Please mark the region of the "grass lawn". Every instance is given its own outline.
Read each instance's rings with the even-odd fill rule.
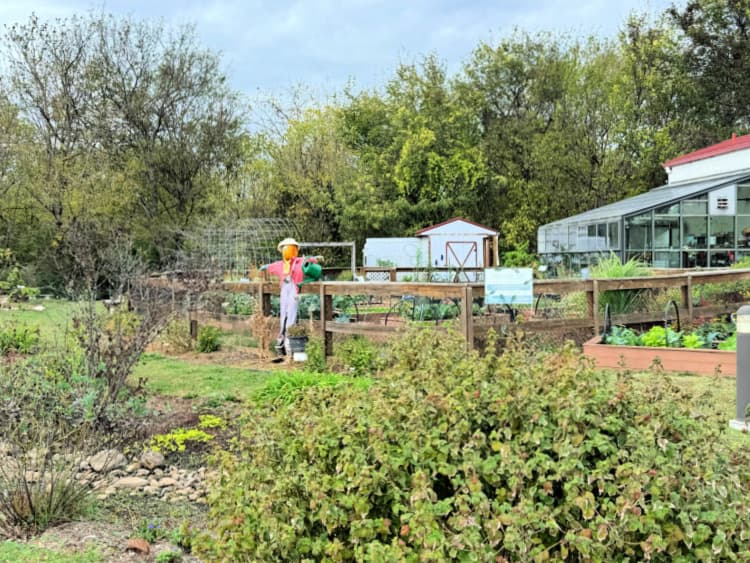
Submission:
[[[94,551],[89,551],[85,553],[67,554],[11,541],[0,542],[0,563],[35,562],[62,563],[92,563],[102,561],[101,557]]]
[[[80,305],[72,301],[53,299],[43,299],[12,305],[17,308],[12,310],[0,309],[0,325],[8,323],[18,323],[38,327],[40,331],[40,337],[43,344],[50,346],[64,346],[66,335],[71,327],[71,318]],[[33,310],[37,306],[45,307],[43,311]]]
[[[273,373],[254,370],[216,365],[194,364],[183,360],[171,358],[156,354],[144,354],[131,375],[130,381],[135,384],[140,376],[147,378],[146,388],[149,392],[186,398],[198,398],[206,400],[241,401],[249,399],[253,393],[262,386],[264,382]]]

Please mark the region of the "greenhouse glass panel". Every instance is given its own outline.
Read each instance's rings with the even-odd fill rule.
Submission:
[[[613,250],[619,249],[619,224],[616,222],[612,222],[608,224],[608,247]]]
[[[707,248],[707,217],[682,217],[682,234],[683,248],[694,249],[692,248],[703,249]]]
[[[680,218],[677,216],[656,216],[654,220],[654,249],[672,249],[679,250],[680,246]]]
[[[707,251],[699,251],[697,252],[683,252],[683,262],[682,267],[687,268],[701,267],[705,267],[708,265],[707,258]]]
[[[653,266],[661,268],[680,268],[680,252],[654,252]]]
[[[710,254],[710,265],[713,267],[723,267],[730,266],[733,262],[733,252],[727,251],[712,251]]]
[[[658,208],[655,211],[656,215],[671,215],[680,216],[680,203],[676,203],[671,205]]]
[[[735,244],[735,235],[734,217],[730,216],[723,216],[719,217],[715,216],[710,218],[710,223],[709,244],[711,248],[734,248]]]
[[[750,248],[750,216],[737,216],[737,246],[741,248]]]
[[[708,203],[706,195],[702,195],[695,198],[682,201],[682,211],[683,215],[707,215]]]
[[[648,212],[643,214],[628,218],[625,223],[626,235],[626,246],[627,250],[643,250],[651,248],[652,214]]]
[[[746,184],[742,185],[737,185],[737,206],[736,213],[739,215],[744,215],[742,214],[750,215],[750,184]]]

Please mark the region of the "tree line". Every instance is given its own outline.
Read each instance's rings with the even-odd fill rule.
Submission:
[[[250,217],[292,218],[306,240],[363,242],[367,236],[403,236],[457,214],[500,230],[504,248],[534,251],[537,226],[647,190],[665,182],[662,161],[750,129],[750,101],[745,83],[750,81],[750,0],[695,0],[658,14],[629,16],[613,39],[518,31],[494,43],[480,42],[457,73],[450,74],[437,53],[398,67],[386,84],[364,91],[345,89],[329,100],[247,107],[241,95],[230,87],[218,54],[201,46],[192,27],[170,29],[160,24],[97,14],[47,22],[35,18],[6,28],[2,44],[5,73],[0,85],[0,248],[10,249],[31,283],[59,287],[83,238],[96,247],[128,239],[137,253],[158,268],[185,244],[184,232],[206,224],[228,224]],[[247,124],[260,116],[268,117],[251,129]]]

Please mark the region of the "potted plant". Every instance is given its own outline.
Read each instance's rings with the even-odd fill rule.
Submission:
[[[290,350],[292,353],[299,352],[304,352],[308,338],[308,332],[306,327],[301,324],[294,324],[287,329],[287,334]]]

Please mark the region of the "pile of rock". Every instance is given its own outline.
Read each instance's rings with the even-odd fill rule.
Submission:
[[[77,478],[80,482],[90,483],[101,499],[120,491],[129,491],[133,494],[143,493],[160,497],[166,501],[188,500],[199,503],[205,503],[209,482],[216,476],[204,467],[193,470],[188,470],[166,465],[164,456],[160,452],[147,451],[130,461],[119,451],[110,449],[102,451],[80,462]]]
[[[103,450],[84,459],[70,454],[53,454],[51,465],[45,462],[49,455],[46,450],[34,450],[22,455],[8,443],[0,441],[0,469],[6,481],[15,474],[22,475],[26,483],[38,483],[45,478],[41,471],[55,473],[58,478],[67,479],[74,475],[77,481],[91,486],[99,498],[105,498],[119,491],[128,491],[132,494],[146,494],[156,496],[166,501],[176,502],[182,500],[205,504],[209,484],[216,479],[217,474],[203,467],[193,470],[181,469],[175,466],[167,467],[164,455],[158,452],[146,451],[130,460],[121,452],[115,449]]]

